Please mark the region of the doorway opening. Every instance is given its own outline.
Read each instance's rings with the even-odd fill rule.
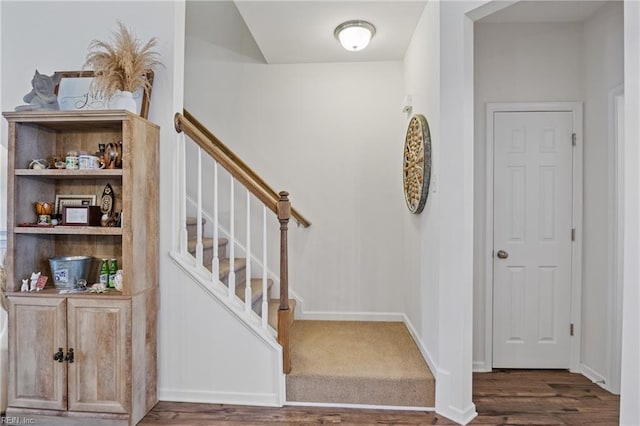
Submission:
[[[581,273],[580,285],[572,291],[571,321],[574,325],[570,369],[580,373],[609,390],[615,392],[615,376],[619,374],[619,325],[616,314],[617,296],[611,293],[615,287],[616,261],[610,258],[612,232],[622,232],[612,221],[614,213],[609,211],[609,201],[624,190],[620,184],[610,185],[612,166],[610,148],[608,103],[609,91],[622,83],[624,71],[623,26],[624,12],[622,2],[539,2],[519,1],[474,21],[474,108],[475,120],[474,279],[474,339],[473,348],[474,372],[489,371],[493,368],[493,333],[494,329],[493,292],[493,233],[488,232],[490,221],[488,192],[494,188],[488,171],[489,157],[487,138],[487,105],[493,103],[554,103],[564,100],[579,101],[583,104],[585,121],[577,129],[584,132],[583,159],[584,163],[582,204],[579,212],[582,216],[582,233],[577,232],[572,256],[581,251],[583,263],[577,270],[572,266],[572,283]],[[623,257],[618,251],[616,259]]]

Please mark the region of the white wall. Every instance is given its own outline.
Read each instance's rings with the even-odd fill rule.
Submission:
[[[403,94],[402,62],[292,64],[264,65],[234,5],[188,2],[188,17],[196,22],[205,14],[216,21],[207,25],[218,30],[188,34],[186,74],[198,73],[213,76],[197,86],[186,85],[185,107],[190,110],[273,187],[289,191],[294,206],[313,223],[309,229],[292,227],[290,234],[290,285],[303,302],[305,317],[324,318],[348,317],[361,318],[403,312],[405,288],[408,281],[417,280],[419,265],[413,264],[405,271],[406,238],[417,238],[404,233],[403,218],[407,212],[402,195],[401,166],[404,131],[400,108]],[[225,38],[224,30],[228,25],[233,37]]]
[[[578,101],[583,100],[583,32],[581,23],[561,23],[513,24],[475,23],[475,46],[474,59],[475,93],[474,108],[475,125],[474,228],[474,326],[473,352],[474,368],[481,370],[491,370],[491,365],[485,365],[486,352],[485,337],[486,325],[485,299],[487,288],[492,283],[485,283],[486,209],[486,103],[491,102]]]
[[[611,198],[610,177],[609,144],[613,142],[609,140],[609,92],[623,83],[623,2],[610,2],[599,10],[584,23],[584,56],[583,60],[585,144],[584,149],[584,190],[583,277],[582,357],[583,371],[593,380],[605,380],[607,387],[609,383],[607,360],[609,326],[608,307],[609,291],[616,274],[609,263],[610,248],[608,243],[614,218],[610,216],[609,202]]]
[[[184,3],[179,1],[93,1],[89,2],[61,1],[26,2],[2,0],[1,5],[1,33],[2,110],[12,110],[30,89],[30,81],[35,68],[48,74],[58,70],[80,70],[91,39],[108,39],[118,19],[131,27],[140,39],[159,38],[158,48],[165,66],[156,69],[149,119],[160,125],[160,255],[159,374],[159,394],[161,398],[199,400],[204,401],[279,404],[281,396],[281,376],[276,375],[280,362],[275,351],[244,328],[223,308],[212,300],[209,304],[199,288],[192,283],[185,282],[186,276],[170,258],[173,208],[172,191],[176,141],[177,136],[173,124],[173,114],[182,107],[182,86],[173,83],[182,81],[184,34]],[[2,133],[2,145],[6,147],[6,126]],[[200,344],[197,350],[188,350],[197,340]],[[193,368],[194,365],[206,366],[206,372],[201,368]]]
[[[405,234],[412,236],[419,236],[418,240],[407,240],[412,246],[408,247],[410,256],[406,260],[407,264],[417,264],[421,266],[419,280],[412,280],[406,296],[405,308],[407,316],[415,328],[433,364],[438,364],[438,332],[439,310],[438,306],[439,260],[439,209],[438,174],[440,166],[439,156],[441,141],[439,128],[440,124],[439,106],[440,102],[440,91],[439,82],[440,72],[439,61],[433,59],[440,57],[439,26],[439,4],[435,2],[428,2],[422,14],[404,58],[404,80],[405,94],[413,96],[413,114],[423,114],[429,123],[432,145],[432,169],[429,195],[423,212],[419,215],[404,214]],[[407,126],[410,115],[404,122]]]

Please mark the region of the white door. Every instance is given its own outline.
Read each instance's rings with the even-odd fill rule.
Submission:
[[[573,113],[568,111],[494,112],[494,192],[493,315],[493,368],[569,368],[571,351],[570,329],[571,309],[572,171],[572,153]]]

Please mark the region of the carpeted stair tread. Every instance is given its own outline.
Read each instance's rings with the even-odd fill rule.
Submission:
[[[251,279],[252,300],[252,304],[262,300],[263,288],[262,279]],[[245,301],[245,284],[236,287],[236,294],[241,300]],[[273,285],[273,281],[268,278],[267,283],[268,292],[272,285]]]
[[[197,217],[187,217],[186,220],[186,225],[189,226],[193,226],[197,224]],[[206,219],[204,218],[202,218],[202,224],[204,224],[206,223]]]
[[[435,406],[435,381],[418,348],[403,323],[394,322],[316,321],[297,321],[293,323],[291,331],[292,371],[287,377],[287,401],[430,407]]]
[[[220,279],[224,281],[223,278],[227,277],[230,271],[230,260],[227,258],[219,259],[219,273]],[[246,258],[234,258],[234,269],[237,275],[241,271],[245,269],[246,265]],[[206,268],[211,269],[210,265]],[[238,283],[236,281],[236,286]]]
[[[225,247],[228,241],[226,238],[218,238],[219,257],[223,257],[226,256],[225,251]],[[214,245],[214,238],[203,238],[202,240],[203,246],[203,250],[212,249]],[[196,250],[197,239],[189,239],[187,248],[190,253],[194,254]]]

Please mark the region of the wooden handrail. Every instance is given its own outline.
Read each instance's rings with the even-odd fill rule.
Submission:
[[[211,156],[235,178],[240,182],[255,196],[269,208],[273,212],[277,215],[277,204],[280,198],[278,193],[272,188],[256,173],[218,138],[201,123],[190,113],[185,109],[183,111],[184,115],[176,113],[174,120],[176,129],[179,133],[183,131]],[[301,225],[308,227],[312,224],[294,208],[291,208],[291,216]]]

